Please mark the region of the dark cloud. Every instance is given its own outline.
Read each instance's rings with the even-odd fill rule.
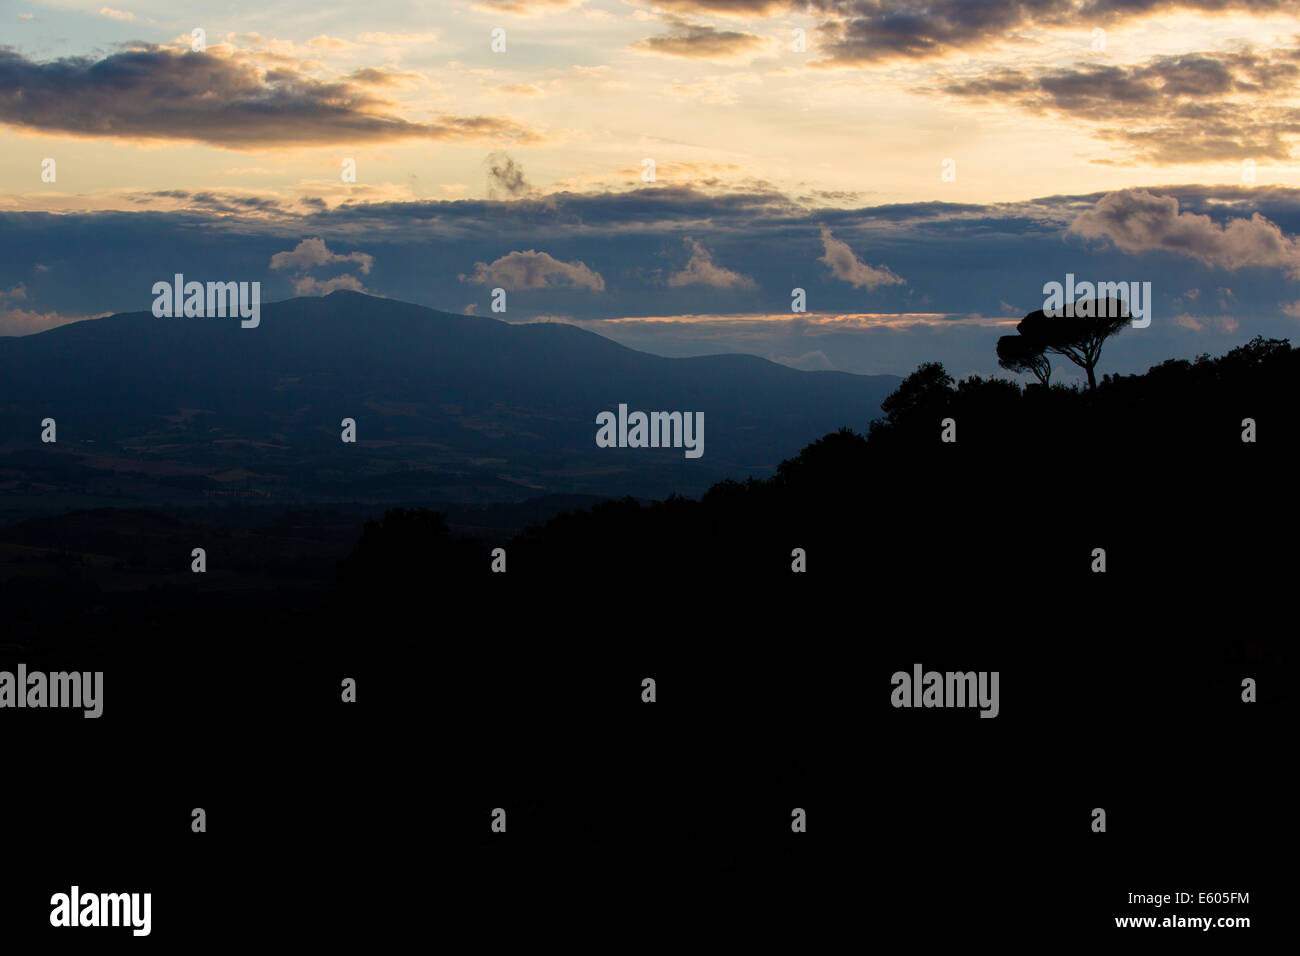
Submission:
[[[528,195],[532,191],[532,187],[526,180],[521,166],[505,153],[493,152],[486,159],[488,182],[488,197],[492,200],[516,200]]]
[[[348,75],[348,79],[357,83],[379,86],[398,86],[404,82],[419,79],[419,74],[390,71],[369,67],[364,67],[356,70]]]
[[[309,214],[285,228],[290,232],[335,230],[340,234],[371,231],[402,241],[424,237],[488,239],[499,236],[533,236],[581,241],[586,235],[603,241],[621,235],[655,235],[692,236],[711,248],[713,237],[744,235],[804,238],[812,243],[814,260],[824,254],[820,226],[830,227],[837,238],[868,234],[898,243],[939,242],[945,237],[1062,237],[1079,214],[1093,208],[1106,193],[1048,197],[1011,203],[913,202],[851,208],[822,208],[800,204],[778,191],[715,194],[692,187],[658,185],[621,192],[560,193],[503,204],[484,200],[349,203]],[[1257,210],[1289,232],[1300,232],[1300,190],[1282,186],[1233,187],[1189,185],[1162,186],[1161,193],[1178,197],[1183,211],[1209,215],[1217,220],[1249,216]]]
[[[113,54],[97,61],[83,56],[36,63],[9,48],[0,49],[0,121],[22,127],[82,135],[195,140],[235,149],[258,149],[281,145],[351,143],[414,139],[532,142],[539,134],[513,121],[493,116],[442,116],[427,124],[409,122],[392,113],[392,104],[375,98],[350,82],[321,83],[287,66],[263,72],[248,62],[211,53],[180,52],[150,47]]]
[[[184,201],[186,206],[213,212],[236,213],[262,212],[280,214],[290,213],[290,208],[280,201],[270,197],[176,189],[151,191],[126,197],[130,202],[142,205],[151,204],[154,198],[170,198]]]
[[[559,12],[580,4],[584,0],[474,0],[474,5],[483,9],[528,16]]]
[[[312,217],[313,228],[342,227],[363,230],[399,230],[454,238],[496,235],[503,230],[521,234],[566,238],[576,235],[606,235],[689,228],[696,223],[723,225],[740,229],[777,228],[805,218],[807,209],[778,191],[728,192],[717,194],[691,186],[661,184],[622,192],[556,193],[527,197],[506,203],[490,200],[346,203]]]
[[[993,42],[1030,27],[1070,27],[1085,32],[1133,17],[1182,10],[1211,13],[1238,11],[1260,15],[1291,10],[1295,0],[810,0],[807,6],[825,18],[819,28],[822,50],[828,54],[818,65],[833,66],[862,64],[902,58],[919,59],[935,57]]]
[[[1300,48],[1264,52],[1247,49],[1218,53],[1192,53],[1155,57],[1143,64],[1131,66],[1087,64],[1038,71],[1002,70],[979,78],[948,83],[941,89],[952,96],[1012,104],[1034,113],[1063,115],[1098,124],[1097,137],[1123,144],[1141,161],[1163,164],[1216,160],[1291,159],[1290,138],[1300,134],[1300,110],[1286,102],[1295,96],[1300,75]]]
[[[820,46],[825,58],[814,63],[820,66],[850,66],[891,60],[933,58],[1003,40],[1035,27],[1076,29],[1088,36],[1095,27],[1106,27],[1136,17],[1187,11],[1209,14],[1236,12],[1261,16],[1294,10],[1295,0],[654,0],[650,7],[678,16],[726,16],[754,18],[806,13],[819,19]]]
[[[654,0],[653,6],[659,9],[681,14],[711,15],[716,14],[749,17],[761,17],[774,15],[803,7],[805,4],[796,0]]]
[[[691,22],[674,17],[666,17],[670,32],[648,38],[635,45],[639,48],[663,55],[699,59],[728,59],[761,50],[765,42],[760,36],[737,31],[720,30],[710,25]]]

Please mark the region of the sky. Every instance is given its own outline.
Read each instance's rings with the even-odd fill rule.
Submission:
[[[1152,283],[1151,326],[1124,330],[1103,353],[1101,371],[1138,372],[1167,358],[1221,353],[1258,335],[1294,338],[1300,319],[1300,5],[1291,0],[506,0],[368,3],[0,0],[0,335],[22,335],[114,312],[149,310],[157,280],[261,281],[264,301],[350,289],[513,322],[566,321],[658,355],[748,352],[799,368],[905,375],[923,361],[942,361],[956,376],[1000,374],[993,346],[1027,313],[1043,306],[1045,283],[1078,280]],[[506,289],[506,312],[491,311],[494,288]],[[1077,370],[1059,365],[1054,380],[1077,381]],[[792,312],[793,290],[802,288],[805,312]]]

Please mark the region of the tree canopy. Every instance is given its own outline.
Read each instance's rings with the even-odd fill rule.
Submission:
[[[1021,334],[1000,337],[997,343],[997,354],[1000,367],[1009,371],[1017,373],[1029,372],[1035,375],[1039,382],[1045,386],[1050,385],[1051,365],[1042,344]]]
[[[1017,326],[1017,332],[1025,341],[1023,345],[1011,346],[1010,356],[1024,359],[1036,354],[1050,353],[1061,355],[1086,371],[1090,391],[1096,391],[1095,370],[1104,342],[1125,327],[1131,321],[1128,306],[1122,299],[1083,299],[1048,313],[1040,310],[1029,313]],[[1001,365],[1003,345],[999,340],[999,360]]]

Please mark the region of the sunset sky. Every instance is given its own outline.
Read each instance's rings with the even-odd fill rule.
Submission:
[[[504,0],[354,3],[4,0],[0,15],[0,334],[26,334],[103,313],[148,310],[155,280],[260,280],[266,301],[349,288],[453,311],[490,315],[491,288],[508,289],[507,321],[570,321],[659,355],[746,351],[800,368],[905,374],[923,360],[942,360],[955,375],[997,373],[993,342],[1043,301],[1042,284],[1066,278],[1153,283],[1152,327],[1127,330],[1106,350],[1102,370],[1139,371],[1168,357],[1221,352],[1258,334],[1295,338],[1300,325],[1300,5],[1291,0],[660,0]],[[791,314],[792,288],[807,290],[807,315]],[[44,160],[54,159],[54,182],[41,180]]]

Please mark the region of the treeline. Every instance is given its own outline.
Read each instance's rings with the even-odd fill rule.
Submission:
[[[1100,589],[1155,589],[1211,587],[1269,587],[1285,569],[1260,541],[1288,542],[1294,532],[1287,464],[1296,440],[1294,388],[1300,377],[1300,353],[1285,340],[1258,338],[1220,357],[1168,361],[1140,375],[1106,376],[1091,390],[981,378],[954,381],[938,363],[922,364],[883,404],[884,417],[827,435],[782,464],[771,478],[722,481],[697,500],[674,497],[646,504],[625,498],[562,515],[505,541],[455,540],[438,514],[396,510],[367,525],[359,547],[340,567],[339,583],[347,593],[378,591],[398,601],[438,592],[449,599],[476,580],[497,578],[489,593],[519,593],[531,586],[614,613],[623,605],[663,610],[677,593],[707,595],[741,604],[790,599],[791,591],[764,592],[767,583],[798,587],[803,580],[835,581],[844,604],[886,605],[900,616],[982,610],[1004,626],[1045,626],[1028,615],[1044,612],[1074,627],[1094,611]],[[496,547],[504,552],[505,575],[490,572]],[[1091,593],[1074,614],[1068,611],[1079,588]],[[1165,593],[1183,612],[1188,602]]]

